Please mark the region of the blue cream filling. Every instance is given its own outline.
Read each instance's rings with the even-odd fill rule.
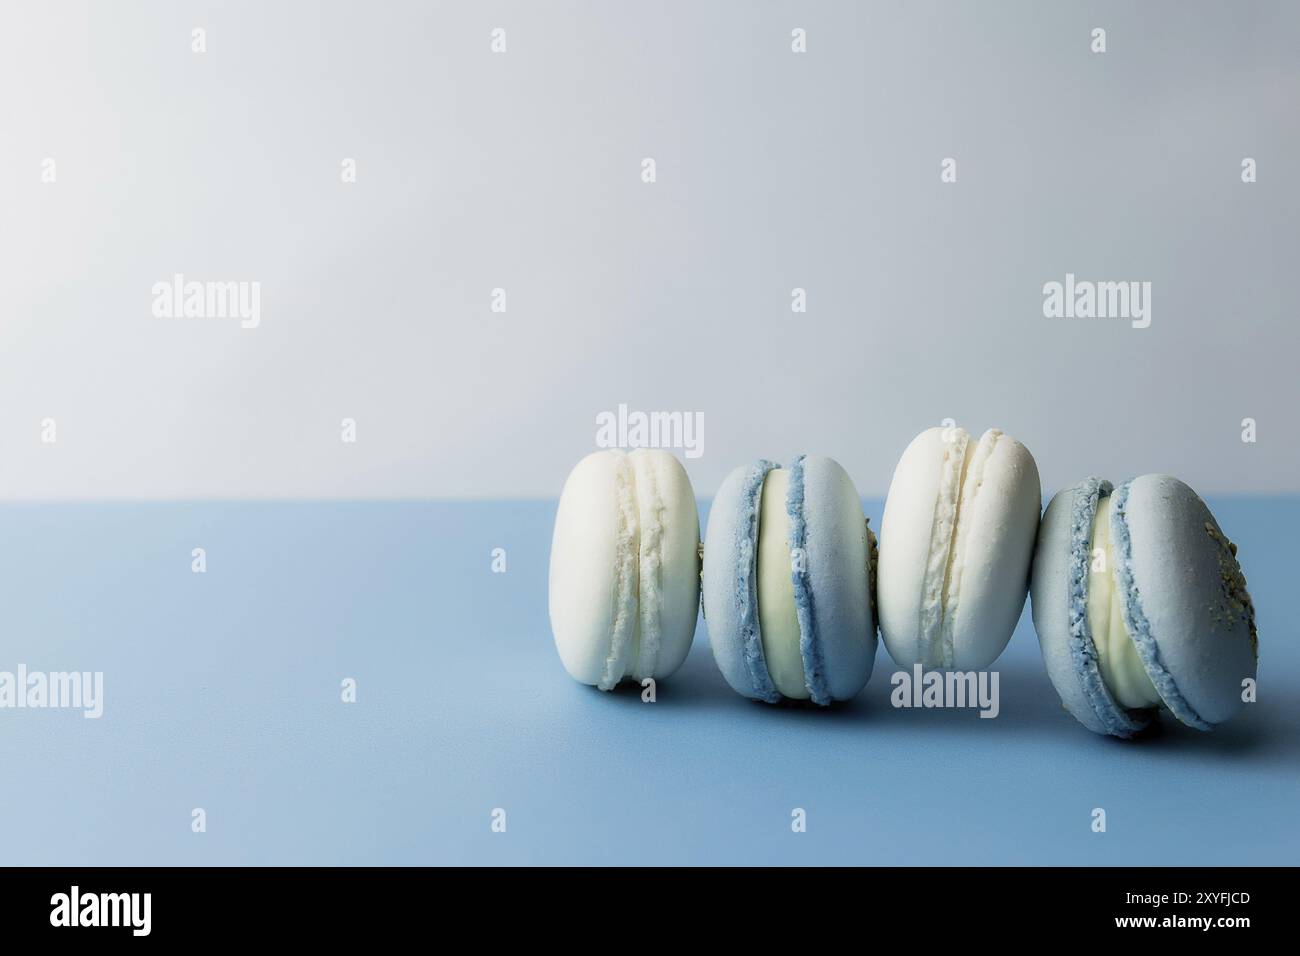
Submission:
[[[1181,694],[1172,676],[1162,662],[1158,646],[1142,607],[1140,592],[1134,581],[1132,569],[1132,544],[1126,516],[1128,499],[1132,481],[1123,483],[1112,497],[1111,532],[1111,543],[1115,558],[1115,580],[1122,606],[1125,625],[1151,681],[1167,707],[1182,722],[1197,729],[1210,730],[1214,725],[1202,719]]]

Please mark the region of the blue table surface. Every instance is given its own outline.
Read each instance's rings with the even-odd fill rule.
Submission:
[[[608,694],[572,682],[554,652],[547,615],[547,566],[554,502],[156,503],[2,504],[0,669],[103,671],[104,715],[95,721],[74,710],[0,709],[0,864],[632,864],[636,863],[1047,864],[1294,864],[1300,861],[1300,646],[1286,617],[1300,529],[1300,499],[1211,500],[1210,505],[1240,551],[1259,615],[1260,700],[1210,735],[1170,724],[1138,743],[1095,738],[1062,710],[1043,669],[1027,611],[1000,661],[1001,715],[990,721],[972,711],[892,709],[889,702],[891,662],[882,645],[871,682],[856,701],[828,710],[758,705],[732,693],[715,668],[702,622],[686,665],[646,704],[635,686]],[[206,548],[208,572],[191,573],[193,547]],[[357,702],[341,702],[341,680],[357,680]],[[506,573],[492,573],[492,548],[506,548]],[[206,811],[207,832],[191,832],[192,808]],[[807,832],[791,832],[792,809],[806,811]],[[1090,828],[1095,806],[1107,811],[1106,833]],[[506,832],[491,832],[495,808],[505,809]],[[863,504],[878,528],[881,501]]]

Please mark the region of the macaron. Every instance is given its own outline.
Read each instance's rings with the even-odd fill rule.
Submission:
[[[614,450],[596,452],[579,461],[566,481],[558,505],[550,558],[549,595],[550,620],[557,649],[568,674],[583,683],[609,691],[624,679],[666,678],[679,668],[689,651],[698,617],[700,576],[698,515],[692,486],[680,462],[665,450],[637,449],[630,453]]]
[[[1048,674],[1066,710],[1093,732],[1127,738],[1145,728],[1159,710],[1166,710],[1187,726],[1207,731],[1231,717],[1243,703],[1243,682],[1257,674],[1257,638],[1253,607],[1234,545],[1227,539],[1203,500],[1182,481],[1168,475],[1144,475],[1113,488],[1110,482],[1092,477],[1055,495],[1044,514],[1033,563],[1032,614]]]
[[[981,671],[992,664],[1007,644],[1023,608],[1041,507],[1040,481],[1035,461],[1025,446],[997,429],[987,430],[976,443],[962,427],[930,428],[913,439],[897,465],[888,493],[881,528],[877,599],[882,637],[891,656],[900,666]]]
[[[835,460],[818,456],[798,456],[787,469],[765,460],[737,468],[724,480],[710,508],[704,548],[702,586],[705,621],[714,657],[728,684],[741,695],[761,701],[810,700],[819,706],[854,697],[870,678],[877,642],[870,580],[876,549],[851,478]]]

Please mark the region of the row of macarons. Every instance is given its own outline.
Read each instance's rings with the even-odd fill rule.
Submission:
[[[691,647],[701,600],[714,658],[731,688],[758,701],[806,700],[821,705],[853,698],[873,672],[878,632],[898,666],[967,671],[988,669],[1007,646],[1028,594],[1047,673],[1066,710],[1093,732],[1130,738],[1163,710],[1195,729],[1209,730],[1235,713],[1257,671],[1255,615],[1235,550],[1200,497],[1182,481],[1166,475],[1145,475],[1118,485],[1093,477],[1055,494],[1044,514],[1037,465],[1023,444],[993,428],[976,440],[959,426],[924,430],[905,450],[892,477],[877,544],[852,481],[837,461],[803,454],[784,467],[764,459],[732,470],[712,501],[702,547],[695,497],[686,471],[672,453],[647,449],[593,452],[572,470],[560,498],[552,543],[549,590],[551,626],[563,665],[576,680],[608,691],[624,680],[664,679],[679,668]]]

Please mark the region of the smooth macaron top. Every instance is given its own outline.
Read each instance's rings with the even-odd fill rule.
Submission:
[[[630,453],[614,450],[592,453],[577,464],[567,479],[558,506],[551,548],[549,602],[553,635],[564,667],[577,681],[609,690],[625,678],[667,677],[683,663],[692,641],[699,607],[699,525],[693,491],[684,469],[674,456],[662,450],[639,449]]]
[[[706,533],[702,584],[705,618],[715,658],[728,684],[744,696],[773,703],[787,697],[825,704],[857,695],[871,674],[876,638],[869,583],[873,546],[853,483],[838,463],[820,456],[799,456],[785,472],[768,460],[737,468],[724,481],[712,505]]]
[[[1242,680],[1256,676],[1256,638],[1253,609],[1235,551],[1203,501],[1184,483],[1167,475],[1147,475],[1128,481],[1112,491],[1110,483],[1093,477],[1055,495],[1044,517],[1034,560],[1032,587],[1033,615],[1049,676],[1066,709],[1093,732],[1128,738],[1146,726],[1161,703],[1185,724],[1205,731],[1227,719],[1241,704]],[[1145,707],[1124,707],[1103,672],[1101,651],[1087,607],[1101,571],[1112,572],[1117,622],[1124,640],[1130,641],[1142,676],[1155,694]],[[1105,548],[1094,547],[1100,502],[1109,495]]]
[[[1041,505],[1039,478],[1034,458],[1021,443],[993,428],[975,442],[962,427],[936,428],[918,434],[902,455],[891,481],[882,522],[877,597],[882,636],[892,657],[899,665],[971,670],[987,668],[1005,648],[1023,608]]]

